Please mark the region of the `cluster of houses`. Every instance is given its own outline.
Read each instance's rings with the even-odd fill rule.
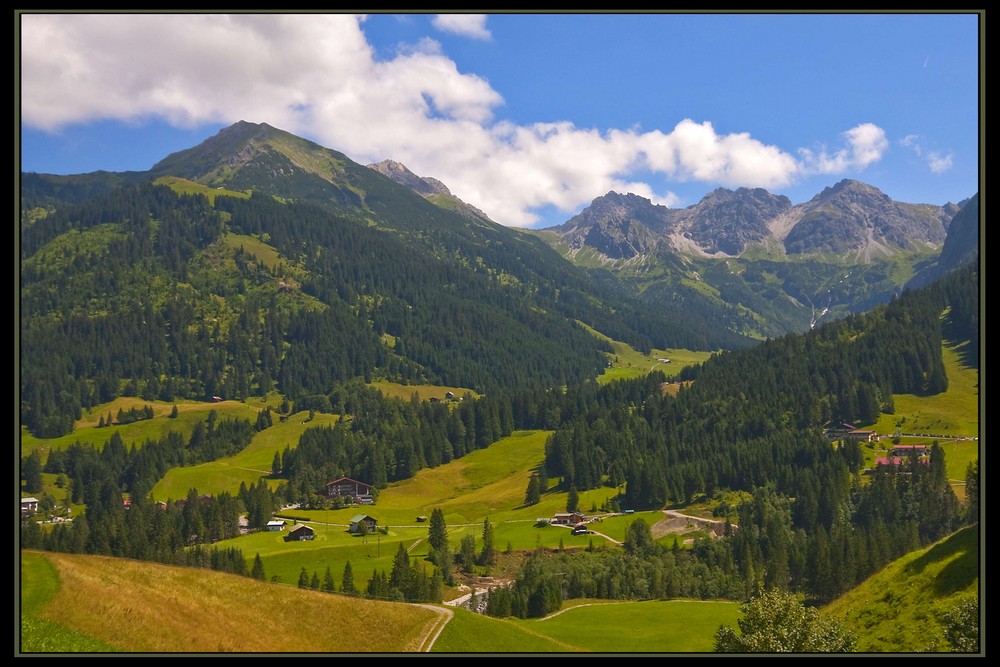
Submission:
[[[345,477],[341,477],[326,484],[325,489],[328,498],[338,498],[348,504],[371,505],[375,504],[375,498],[372,485]],[[368,514],[360,513],[350,519],[350,524],[348,529],[350,533],[373,533],[377,528],[377,520]],[[315,536],[315,529],[305,524],[297,524],[284,537],[284,541],[300,541],[313,540]],[[276,518],[266,524],[265,530],[271,532],[279,532],[284,531],[287,525],[287,521]]]

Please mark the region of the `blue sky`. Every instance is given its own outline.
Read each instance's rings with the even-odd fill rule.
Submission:
[[[980,184],[980,16],[976,14],[597,14],[411,15],[275,14],[257,15],[43,14],[20,14],[20,141],[22,170],[50,173],[145,170],[172,152],[193,146],[235,121],[264,122],[340,151],[363,164],[391,157],[418,174],[442,179],[454,193],[505,225],[535,227],[559,224],[608,191],[634,192],[670,207],[690,206],[715,187],[762,187],[801,203],[845,177],[869,182],[899,201],[942,204],[972,196]]]

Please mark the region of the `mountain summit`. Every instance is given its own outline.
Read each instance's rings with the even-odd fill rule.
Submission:
[[[453,195],[447,186],[439,180],[432,177],[421,177],[412,172],[405,165],[393,160],[387,159],[367,166],[396,182],[409,188],[442,208],[453,210],[468,218],[490,220],[484,212]]]
[[[844,180],[814,196],[809,202],[793,206],[788,198],[758,188],[716,189],[692,206],[682,209],[671,209],[636,195],[611,192],[594,200],[591,205],[562,225],[551,228],[573,249],[589,247],[612,259],[626,259],[655,250],[667,250],[683,254],[723,257],[740,256],[752,243],[781,248],[785,254],[850,253],[869,259],[873,254],[891,255],[901,250],[937,247],[944,241],[946,228],[955,210],[951,207],[896,202],[873,186],[853,180]]]

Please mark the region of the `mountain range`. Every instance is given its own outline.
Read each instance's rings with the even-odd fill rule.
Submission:
[[[335,151],[265,124],[240,121],[190,149],[171,154],[145,172],[100,172],[67,176],[21,174],[21,329],[38,343],[22,353],[24,405],[38,427],[52,412],[62,415],[49,430],[63,430],[71,413],[99,398],[95,385],[127,379],[165,393],[247,395],[278,383],[290,397],[328,390],[331,382],[356,376],[437,382],[484,391],[522,385],[551,386],[599,374],[609,345],[591,330],[639,349],[731,350],[887,302],[920,272],[946,271],[978,254],[977,209],[898,203],[863,182],[841,181],[802,205],[760,189],[715,190],[687,209],[667,209],[634,194],[607,193],[563,225],[543,231],[506,228],[451,194],[446,185],[389,159],[366,167]],[[72,389],[58,363],[91,369]],[[99,348],[111,332],[120,350],[117,356]]]
[[[902,251],[940,248],[946,236],[948,224],[960,207],[954,204],[936,205],[898,203],[874,187],[855,180],[843,180],[801,204],[793,205],[788,198],[760,189],[715,189],[693,206],[674,210],[634,194],[607,193],[562,225],[550,229],[575,251],[588,246],[611,259],[628,259],[650,252],[669,251],[707,257],[736,257],[755,244],[790,255],[833,253],[864,262],[875,256],[890,256]]]

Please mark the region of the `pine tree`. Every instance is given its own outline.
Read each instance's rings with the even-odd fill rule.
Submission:
[[[464,535],[460,544],[460,554],[463,570],[468,573],[474,572],[475,556],[475,539],[473,535]]]
[[[310,580],[309,587],[314,590],[319,590],[320,586],[320,579],[318,573],[314,571]]]
[[[409,590],[411,582],[411,577],[409,557],[403,542],[399,542],[397,551],[394,557],[392,568],[390,572],[389,581],[390,587],[398,590],[405,594]]]
[[[43,485],[42,473],[43,469],[40,449],[35,449],[28,457],[22,460],[21,475],[25,482],[24,489],[29,493],[36,493],[41,492]]]
[[[251,577],[255,579],[262,580],[266,579],[263,563],[258,551],[255,557],[251,572]]]
[[[298,582],[298,588],[309,588],[309,576],[305,566],[302,566],[299,577]]]
[[[439,551],[448,546],[448,532],[444,517],[443,512],[440,508],[433,508],[430,518],[430,523],[428,531],[428,542],[433,550]]]
[[[357,595],[358,593],[354,581],[354,577],[352,567],[349,559],[345,564],[342,577],[341,592],[346,595]]]
[[[579,495],[575,485],[571,485],[568,494],[566,508],[567,512],[577,512],[579,508]]]
[[[330,593],[335,592],[335,586],[332,574],[331,568],[327,565],[324,576],[323,583],[323,590]]]
[[[965,502],[965,521],[969,524],[977,524],[979,521],[979,462],[978,459],[968,464],[966,471]]]
[[[533,473],[529,479],[529,480],[525,495],[525,505],[530,505],[539,504],[541,497],[541,491],[538,473]]]
[[[491,565],[495,563],[494,529],[487,516],[484,522],[482,535],[483,539],[483,547],[479,559],[480,564],[485,565]]]

